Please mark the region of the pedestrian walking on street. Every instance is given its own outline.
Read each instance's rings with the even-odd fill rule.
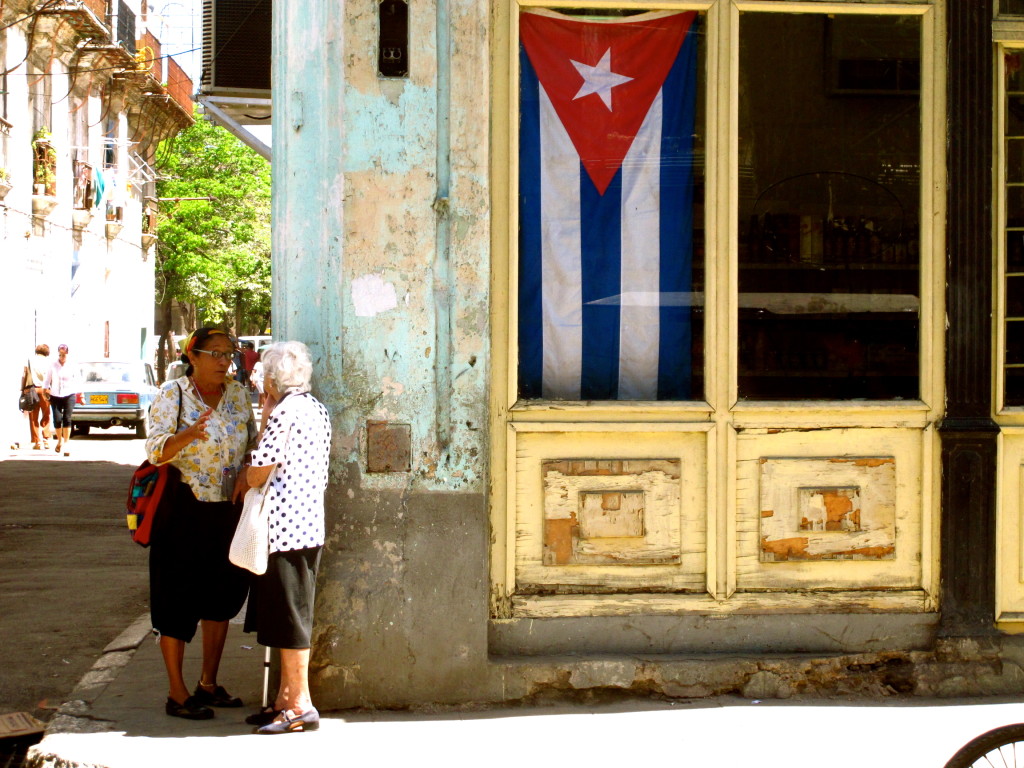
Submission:
[[[264,371],[262,359],[262,353],[260,353],[257,360],[254,365],[251,376],[251,382],[258,394],[258,402],[257,407],[261,409],[265,408],[266,398],[266,394],[264,386]]]
[[[53,427],[57,437],[55,450],[59,454],[63,451],[63,456],[70,456],[70,443],[72,427],[72,416],[77,395],[81,388],[81,378],[77,365],[68,361],[69,347],[61,343],[58,347],[58,360],[53,363],[47,371],[43,385],[44,394],[49,398],[52,414]]]
[[[165,711],[170,716],[199,720],[214,717],[213,707],[240,707],[243,703],[218,683],[218,672],[230,621],[240,611],[248,590],[248,572],[228,562],[228,549],[241,512],[241,499],[247,489],[243,478],[235,482],[247,454],[256,444],[256,425],[247,389],[226,376],[236,347],[226,332],[210,327],[198,329],[186,340],[182,359],[187,365],[184,376],[165,383],[151,406],[147,455],[152,464],[172,463],[182,473],[163,518],[157,521],[150,547],[151,612],[169,682]],[[185,682],[183,668],[185,648],[202,624],[202,665],[198,683],[191,693]]]
[[[270,554],[265,574],[253,576],[244,630],[256,633],[259,644],[280,649],[281,681],[272,711],[251,716],[247,721],[258,726],[257,734],[279,734],[318,729],[320,717],[310,697],[308,674],[316,580],[325,535],[324,496],[328,479],[331,427],[328,411],[310,392],[312,364],[307,346],[297,341],[275,343],[263,352],[264,386],[267,396],[262,435],[246,473],[248,486],[259,487],[271,479],[265,504],[269,504]]]
[[[53,431],[51,427],[51,416],[49,399],[44,388],[44,384],[50,364],[48,358],[51,350],[47,344],[40,344],[35,349],[35,354],[28,360],[25,370],[25,385],[34,387],[38,398],[32,410],[28,412],[30,431],[30,439],[34,450],[49,449],[49,437],[53,436]]]
[[[245,382],[251,391],[256,389],[253,374],[256,363],[259,361],[259,356],[252,342],[244,342],[242,346],[242,362],[245,372]]]

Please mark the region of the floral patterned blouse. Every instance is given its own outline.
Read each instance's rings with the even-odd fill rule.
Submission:
[[[208,441],[197,440],[183,447],[169,462],[177,467],[199,501],[214,502],[228,500],[222,491],[224,468],[233,468],[238,473],[245,455],[257,444],[257,429],[247,389],[237,382],[229,381],[217,407],[207,422]],[[146,442],[147,457],[152,464],[160,464],[159,458],[166,442],[173,434],[195,423],[207,409],[189,379],[182,377],[165,383],[151,406],[149,417],[149,436]],[[180,426],[175,424],[178,413],[179,390],[182,394]]]

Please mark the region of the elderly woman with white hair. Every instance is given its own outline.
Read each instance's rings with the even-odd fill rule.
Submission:
[[[331,432],[328,410],[309,392],[313,367],[307,347],[299,341],[273,343],[263,354],[264,388],[267,395],[262,436],[247,470],[248,486],[260,487],[273,475],[266,503],[270,504],[270,555],[266,573],[253,577],[244,630],[256,632],[259,644],[280,649],[281,683],[271,712],[250,716],[249,722],[260,725],[255,732],[263,734],[278,734],[318,729],[320,716],[311,701],[308,677],[316,578],[325,535],[324,512],[324,493],[327,486]]]

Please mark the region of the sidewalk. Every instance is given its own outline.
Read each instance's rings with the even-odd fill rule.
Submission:
[[[158,648],[149,633],[148,616],[141,616],[103,654],[50,724],[45,739],[31,751],[26,765],[51,768],[142,768],[228,766],[243,768],[330,765],[405,766],[443,764],[446,768],[466,766],[557,765],[622,766],[665,759],[681,766],[726,766],[863,768],[939,768],[964,742],[993,727],[1024,720],[1024,704],[954,704],[903,699],[891,704],[818,701],[755,702],[739,698],[669,702],[638,700],[607,706],[567,706],[446,713],[362,712],[324,713],[320,731],[271,737],[255,735],[243,719],[258,707],[261,694],[263,650],[233,622],[220,674],[221,683],[248,702],[242,710],[219,709],[213,721],[186,721],[163,714],[166,684]],[[185,667],[193,673],[198,669],[198,647],[188,648]]]

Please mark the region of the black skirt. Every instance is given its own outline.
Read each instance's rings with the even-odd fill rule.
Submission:
[[[268,647],[291,649],[311,648],[312,627],[317,575],[322,548],[318,547],[271,553],[266,573],[252,578],[244,628],[246,632],[256,632],[258,643]]]
[[[165,507],[153,533],[150,550],[150,595],[153,628],[161,634],[190,642],[200,620],[226,621],[237,615],[246,599],[250,573],[228,562],[228,551],[241,511],[241,505],[230,502],[203,502],[198,500],[186,482],[180,482],[172,503]]]

